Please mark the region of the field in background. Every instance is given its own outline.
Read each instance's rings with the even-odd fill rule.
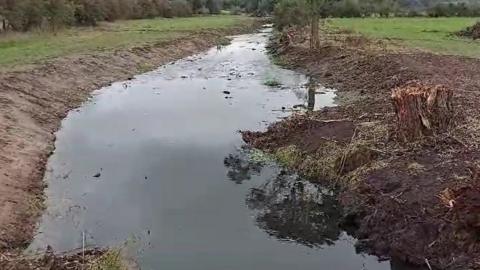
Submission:
[[[452,33],[473,25],[479,18],[450,17],[452,18],[351,18],[329,19],[327,25],[332,28],[339,29],[346,29],[372,38],[381,39],[388,39],[406,46],[413,48],[430,51],[436,53],[456,55],[462,55],[472,57],[480,57],[480,41],[475,41],[464,38],[457,37]]]
[[[36,63],[47,59],[69,55],[87,53],[94,51],[110,50],[120,48],[126,48],[170,40],[190,34],[197,31],[211,30],[228,28],[248,23],[254,19],[243,16],[221,15],[213,16],[166,19],[162,18],[122,21],[111,23],[102,23],[97,27],[86,27],[66,29],[56,33],[45,32],[11,33],[0,35],[0,68]]]

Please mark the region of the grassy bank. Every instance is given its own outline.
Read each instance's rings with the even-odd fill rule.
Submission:
[[[8,33],[0,36],[0,69],[29,64],[35,64],[47,59],[77,54],[82,54],[97,51],[104,51],[145,45],[168,41],[185,36],[198,31],[224,29],[251,23],[253,19],[243,16],[222,15],[218,16],[181,18],[167,19],[163,18],[123,21],[112,23],[103,23],[96,27],[66,29],[56,33],[44,32],[16,33]]]
[[[378,39],[388,40],[398,45],[424,50],[436,53],[454,55],[460,55],[472,57],[480,57],[480,42],[458,37],[452,34],[474,24],[480,18],[471,18],[453,17],[451,18],[352,18],[332,19],[328,21],[327,26],[335,30],[341,29],[348,30],[373,38]]]

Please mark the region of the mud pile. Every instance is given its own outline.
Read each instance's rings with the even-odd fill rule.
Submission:
[[[476,40],[476,39],[480,39],[480,22],[477,22],[476,24],[470,27],[467,27],[467,28],[456,33],[457,36],[470,38]]]

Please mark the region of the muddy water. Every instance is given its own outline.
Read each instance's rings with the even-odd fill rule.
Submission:
[[[271,63],[265,52],[266,32],[235,37],[231,45],[206,52],[162,67],[157,70],[97,91],[90,101],[68,115],[57,135],[56,149],[49,161],[45,180],[49,186],[47,190],[47,209],[30,250],[42,249],[49,245],[59,251],[82,247],[84,241],[87,246],[125,245],[136,257],[142,269],[242,269],[353,269],[407,269],[386,261],[380,262],[374,257],[356,253],[353,239],[337,227],[341,212],[331,191],[304,181],[295,175],[286,172],[258,153],[244,149],[238,130],[262,130],[267,124],[290,114],[290,109],[316,109],[333,104],[334,93],[326,89],[309,87],[308,78],[301,74],[279,68]],[[266,80],[277,80],[283,84],[279,87],[264,86]]]

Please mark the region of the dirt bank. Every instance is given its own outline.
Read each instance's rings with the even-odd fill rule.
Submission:
[[[382,257],[393,257],[419,265],[442,269],[479,269],[480,243],[478,239],[480,228],[479,140],[480,86],[480,61],[456,56],[444,56],[412,51],[398,52],[388,51],[382,42],[341,34],[335,35],[324,35],[323,46],[318,52],[310,52],[307,47],[308,41],[294,43],[287,47],[273,46],[279,61],[288,66],[302,70],[324,85],[338,89],[337,107],[315,112],[297,115],[273,125],[265,132],[243,132],[243,139],[251,145],[274,154],[287,166],[299,171],[314,181],[332,181],[340,186],[340,201],[345,207],[344,225],[353,231],[360,240],[358,246]],[[395,130],[395,113],[391,99],[391,92],[394,87],[401,86],[415,79],[423,84],[441,84],[454,90],[454,105],[456,113],[452,118],[455,125],[448,132],[406,143],[400,141]]]
[[[90,95],[91,91],[115,81],[131,79],[134,74],[145,72],[158,66],[212,47],[224,36],[253,30],[257,25],[249,25],[227,30],[198,32],[185,38],[143,47],[71,57],[53,60],[47,63],[27,68],[20,71],[0,73],[0,261],[4,252],[25,247],[31,240],[37,220],[43,209],[43,195],[44,183],[42,182],[46,161],[54,146],[55,132],[68,111],[81,105]]]

